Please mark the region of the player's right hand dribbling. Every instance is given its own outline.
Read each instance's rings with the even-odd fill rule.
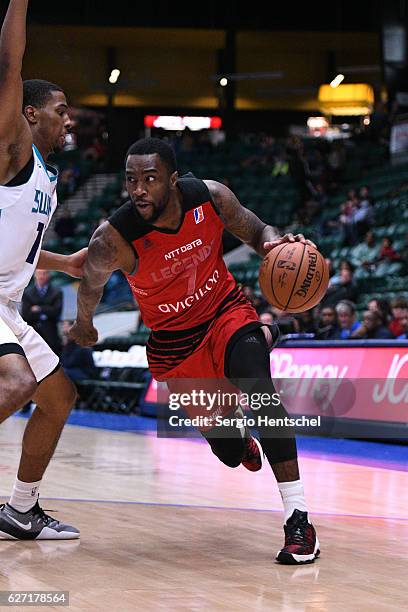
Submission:
[[[90,347],[96,344],[98,340],[98,332],[92,323],[88,324],[80,323],[77,320],[72,326],[69,332],[69,338],[75,342],[79,345],[83,347]]]

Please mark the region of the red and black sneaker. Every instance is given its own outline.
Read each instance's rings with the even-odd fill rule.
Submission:
[[[319,542],[316,535],[316,532],[312,524],[308,522],[308,516],[307,512],[295,510],[284,526],[285,536],[285,546],[278,553],[276,557],[277,561],[283,564],[304,564],[313,563],[320,553],[319,546]]]
[[[263,462],[263,456],[264,454],[260,442],[254,437],[249,434],[246,440],[246,447],[244,455],[241,463],[244,467],[250,471],[254,472],[258,471],[262,468]]]

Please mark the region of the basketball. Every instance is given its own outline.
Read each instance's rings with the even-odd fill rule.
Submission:
[[[292,313],[299,313],[311,309],[319,303],[327,291],[329,276],[328,268],[324,258],[316,248],[300,242],[293,242],[280,245],[271,250],[265,257],[261,265],[259,273],[259,282],[262,293],[268,302],[276,308]]]

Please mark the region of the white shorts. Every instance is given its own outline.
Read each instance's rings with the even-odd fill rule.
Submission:
[[[37,332],[23,320],[18,310],[18,303],[0,299],[0,350],[2,344],[16,344],[21,346],[38,383],[52,372],[59,365],[59,358]]]

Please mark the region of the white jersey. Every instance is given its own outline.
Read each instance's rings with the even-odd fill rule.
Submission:
[[[28,181],[22,185],[8,187],[0,185],[0,297],[20,302],[24,290],[31,280],[37,264],[45,231],[57,206],[56,186],[58,174],[56,170],[46,165],[38,149],[33,144],[34,165],[32,173]]]

